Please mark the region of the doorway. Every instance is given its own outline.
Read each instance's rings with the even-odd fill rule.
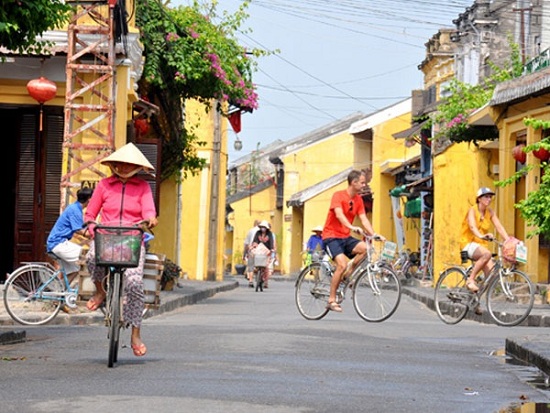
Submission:
[[[0,224],[2,231],[0,246],[2,253],[0,260],[0,282],[4,282],[7,275],[25,261],[46,261],[46,239],[60,212],[60,187],[62,167],[63,111],[61,107],[44,107],[41,126],[40,109],[35,106],[20,107],[0,106],[0,118],[3,122],[4,132],[3,158],[0,166],[5,183],[4,206],[10,212]]]

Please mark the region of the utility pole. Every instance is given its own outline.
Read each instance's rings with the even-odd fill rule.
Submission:
[[[220,114],[216,109],[213,114],[214,118],[214,131],[212,151],[211,174],[210,205],[208,235],[208,251],[207,276],[207,281],[216,281],[218,249],[219,201],[219,187],[221,155],[221,135]]]
[[[525,28],[525,13],[528,12],[532,11],[532,7],[522,7],[520,8],[513,8],[514,13],[515,12],[519,12],[520,14],[520,41],[521,49],[522,63],[525,64],[526,58],[526,51]]]

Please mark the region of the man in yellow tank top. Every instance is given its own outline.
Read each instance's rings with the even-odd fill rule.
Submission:
[[[482,269],[486,276],[487,276],[493,267],[492,253],[489,249],[489,241],[494,239],[494,234],[489,232],[492,224],[505,242],[509,236],[494,211],[489,206],[495,194],[490,188],[483,187],[478,190],[476,197],[476,204],[469,209],[465,218],[462,224],[460,244],[461,251],[466,252],[469,258],[474,261],[474,267],[467,281],[466,285],[469,290],[476,293],[479,289],[475,281],[477,275]]]

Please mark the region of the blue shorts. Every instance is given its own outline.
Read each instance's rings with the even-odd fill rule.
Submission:
[[[330,238],[324,239],[325,250],[332,259],[341,254],[345,254],[350,259],[354,257],[353,250],[360,241],[356,238],[352,237],[348,237],[346,238]]]

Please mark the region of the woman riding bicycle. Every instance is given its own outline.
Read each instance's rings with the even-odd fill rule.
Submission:
[[[275,246],[275,242],[274,235],[270,229],[270,225],[267,221],[263,220],[258,225],[259,229],[254,236],[251,246],[251,252],[254,256],[257,247],[261,244],[265,245],[265,250],[269,256],[267,260],[267,265],[261,270],[263,271],[262,278],[264,284],[262,288],[267,288],[267,284],[273,267],[269,265],[273,262],[273,253],[276,253]]]
[[[99,181],[88,205],[85,215],[85,222],[94,222],[99,214],[103,225],[121,226],[147,221],[147,228],[153,228],[158,224],[155,206],[150,186],[145,180],[135,175],[142,170],[153,171],[153,167],[137,147],[133,143],[128,143],[100,162],[110,167],[113,175]],[[143,269],[145,258],[145,249],[142,241],[141,250],[141,256],[138,267],[127,268],[125,272],[126,286],[125,290],[126,296],[123,318],[132,326],[131,346],[135,356],[142,356],[146,354],[147,349],[142,341],[140,332],[145,300],[143,285]],[[89,272],[96,287],[96,292],[88,302],[86,307],[91,311],[95,311],[105,300],[106,293],[102,286],[102,282],[106,275],[106,268],[95,266],[95,248],[91,244],[86,260]],[[89,228],[92,236],[94,228]]]
[[[492,253],[489,249],[489,241],[494,239],[494,235],[489,232],[492,223],[505,242],[509,237],[505,229],[502,225],[495,212],[489,206],[495,194],[490,188],[483,187],[478,190],[476,197],[476,205],[469,208],[466,216],[462,224],[460,248],[463,253],[467,254],[468,258],[475,263],[465,286],[471,291],[476,293],[479,289],[475,280],[478,273],[483,270],[484,274],[487,276],[493,267]]]

